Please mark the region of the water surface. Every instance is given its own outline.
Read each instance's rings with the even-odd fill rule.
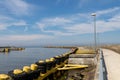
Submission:
[[[51,58],[49,57],[54,57],[54,56],[62,54],[68,51],[69,51],[69,49],[65,49],[51,48],[26,48],[25,50],[21,51],[12,51],[8,53],[0,53],[0,73],[7,73],[9,71],[17,68],[20,69],[24,66],[27,65],[29,66],[30,64],[34,63],[39,60],[42,59]]]

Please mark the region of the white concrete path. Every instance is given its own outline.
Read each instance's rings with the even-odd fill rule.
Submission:
[[[108,80],[120,80],[120,54],[117,53],[113,51],[107,49],[103,49],[103,53],[104,57],[107,70],[108,74]]]

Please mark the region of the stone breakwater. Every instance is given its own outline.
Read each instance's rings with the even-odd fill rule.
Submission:
[[[24,50],[26,48],[16,47],[12,47],[6,46],[4,47],[0,47],[0,52],[4,52],[17,51]]]

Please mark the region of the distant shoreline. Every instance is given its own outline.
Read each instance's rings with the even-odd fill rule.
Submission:
[[[76,48],[76,46],[45,46],[42,48],[63,48],[67,49]]]

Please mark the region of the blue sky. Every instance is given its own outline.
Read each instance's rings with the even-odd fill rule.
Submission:
[[[44,45],[65,44],[89,44],[89,45],[93,44],[94,39],[93,32],[93,16],[91,16],[91,13],[96,13],[97,35],[98,35],[97,40],[100,43],[120,43],[120,35],[119,37],[120,31],[120,0],[69,0],[0,0],[0,45],[15,45],[24,46],[37,45],[41,45],[46,44]]]

